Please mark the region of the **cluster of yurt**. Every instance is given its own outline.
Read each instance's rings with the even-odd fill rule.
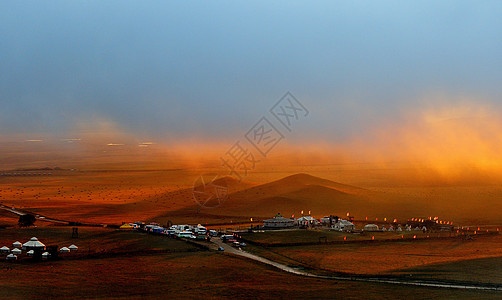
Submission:
[[[26,254],[29,256],[33,255],[33,249],[40,249],[44,250],[45,249],[45,245],[43,243],[39,242],[37,238],[33,236],[28,243],[22,244],[21,242],[17,241],[12,244],[12,250],[6,246],[1,247],[0,249],[0,253],[5,254],[9,254],[6,256],[6,260],[13,261],[17,260],[20,255],[22,254],[23,250],[28,250]]]
[[[68,247],[63,247],[59,249],[59,252],[62,253],[67,253],[74,252],[78,251],[78,247],[75,245],[73,244]]]
[[[12,244],[12,249],[10,249],[6,246],[4,246],[1,248],[0,249],[0,253],[8,253],[7,257],[6,255],[6,260],[11,260],[9,261],[16,260],[17,260],[18,256],[22,254],[22,250],[18,248],[22,248],[22,244],[18,241],[17,241]]]
[[[25,251],[26,256],[30,257],[34,257],[36,252],[41,253],[41,258],[45,260],[50,258],[51,254],[49,249],[46,249],[46,245],[39,241],[37,237],[32,237],[29,241],[23,244],[21,242],[17,241],[12,244],[12,249],[6,246],[0,247],[0,254],[7,254],[6,259],[12,261],[17,260],[19,255],[21,255]],[[78,251],[78,247],[73,244],[67,247],[63,247],[59,249],[59,253],[67,253],[74,252]]]
[[[395,229],[393,225],[389,225],[389,226],[387,229],[384,224],[381,228],[381,232],[382,231],[386,232],[384,231],[392,232],[396,231],[398,232],[402,232],[403,230],[401,226],[402,225],[397,225],[397,229],[396,227]]]
[[[35,252],[42,253],[41,258],[45,260],[51,258],[51,253],[46,250],[46,246],[35,237],[32,237],[29,241],[23,244],[21,242],[17,241],[12,244],[12,249],[6,246],[0,247],[0,254],[7,254],[6,259],[12,261],[17,260],[19,255],[20,255],[25,251],[26,256],[31,257],[35,256]],[[74,252],[78,251],[78,247],[73,244],[67,247],[63,247],[59,249],[59,253],[67,253]]]

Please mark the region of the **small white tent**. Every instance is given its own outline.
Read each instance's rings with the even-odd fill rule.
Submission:
[[[6,259],[9,260],[17,260],[17,256],[13,254],[8,254],[10,255],[7,255]]]
[[[70,251],[71,250],[67,247],[63,247],[59,250],[61,254],[62,253],[69,253]]]
[[[13,243],[12,246],[14,248],[18,248],[22,247],[22,243],[21,243],[18,241],[17,241]]]
[[[78,251],[78,247],[75,245],[73,244],[67,248],[71,249],[69,250],[72,251]]]
[[[29,250],[29,252],[28,250],[26,254],[29,256],[33,256],[34,254],[34,250]]]
[[[10,252],[10,249],[8,247],[4,246],[0,248],[0,252],[2,253],[6,253]]]
[[[364,231],[378,231],[379,229],[377,225],[375,224],[368,224],[364,226]]]
[[[22,252],[20,249],[16,248],[15,247],[12,251],[11,250],[12,254],[16,255],[20,255]]]
[[[42,254],[42,259],[48,259],[50,257],[50,253],[49,252],[45,252],[43,253]]]

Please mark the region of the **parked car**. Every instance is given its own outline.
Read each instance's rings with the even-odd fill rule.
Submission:
[[[199,240],[206,240],[207,238],[207,236],[203,234],[198,234],[197,236],[196,234],[196,239]]]
[[[187,231],[183,232],[179,232],[177,236],[180,238],[188,238],[193,239],[197,238],[191,233],[193,232]]]
[[[221,238],[222,241],[225,242],[231,242],[231,243],[236,241],[235,237],[232,235],[222,235]]]

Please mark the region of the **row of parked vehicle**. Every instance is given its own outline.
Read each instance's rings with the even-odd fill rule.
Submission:
[[[167,229],[159,225],[160,224],[153,223],[146,225],[141,222],[137,222],[126,225],[130,225],[133,229],[142,230],[150,233],[162,235],[166,235],[172,237],[192,239],[199,240],[208,240],[208,241],[212,238],[220,236],[220,238],[223,242],[231,245],[236,248],[245,247],[246,244],[237,240],[236,236],[229,234],[222,234],[220,235],[218,231],[214,230],[209,230],[205,227],[200,224],[196,225],[172,225]],[[219,250],[223,251],[223,247],[222,249],[221,246]]]
[[[208,240],[212,237],[218,236],[218,232],[214,230],[208,230],[200,224],[196,225],[173,225],[166,229],[158,224],[153,223],[146,225],[140,222],[132,223],[134,229],[142,230],[150,233],[162,235],[166,235],[172,237],[185,238],[203,240]]]
[[[234,235],[230,235],[224,234],[220,236],[220,238],[224,243],[228,243],[232,245],[232,246],[236,248],[245,247],[247,243],[241,242],[240,243]]]

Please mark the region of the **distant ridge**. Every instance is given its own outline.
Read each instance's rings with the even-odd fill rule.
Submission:
[[[309,209],[318,214],[333,213],[337,211],[345,212],[351,210],[355,207],[367,207],[372,206],[370,198],[371,191],[356,187],[313,176],[309,174],[299,173],[270,182],[241,189],[229,194],[228,199],[218,207],[212,209],[212,214],[235,215],[267,216],[274,212],[280,212],[286,215],[297,214],[304,209],[306,214]],[[223,182],[233,185],[240,182],[232,178],[225,177],[217,180]],[[179,210],[179,212],[195,210],[195,203],[189,207]]]
[[[302,185],[317,185],[321,186],[330,187],[349,193],[359,193],[370,192],[366,189],[336,182],[326,179],[318,177],[305,173],[297,173],[269,183],[269,184],[273,184],[274,182],[278,184],[286,184],[293,185],[297,184]]]

